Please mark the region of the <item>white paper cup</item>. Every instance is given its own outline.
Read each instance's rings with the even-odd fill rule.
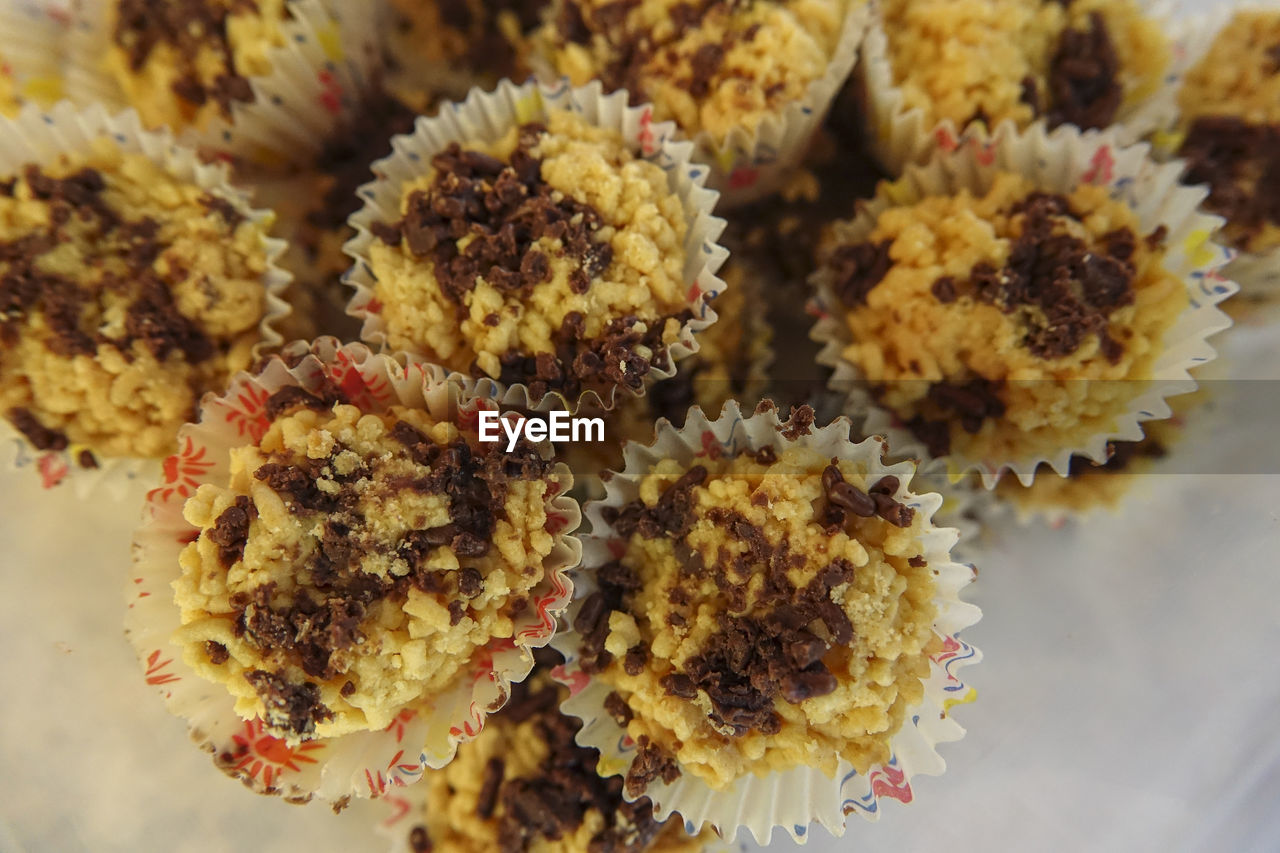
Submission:
[[[834,779],[815,768],[801,766],[762,777],[748,775],[720,792],[688,772],[671,784],[654,781],[646,790],[659,820],[678,812],[691,835],[707,823],[730,840],[744,827],[762,844],[767,844],[775,827],[783,828],[797,841],[805,840],[814,821],[836,835],[844,833],[847,815],[856,813],[873,820],[879,817],[882,797],[909,803],[914,797],[910,782],[915,774],[939,775],[946,767],[935,745],[959,739],[965,732],[948,712],[952,706],[973,701],[977,692],[957,679],[958,670],[981,659],[980,651],[955,637],[982,617],[978,607],[960,600],[959,591],[974,579],[973,568],[953,561],[950,555],[958,531],[929,524],[922,536],[926,558],[934,570],[936,616],[932,626],[943,650],[932,656],[922,704],[910,709],[901,730],[890,739],[891,760],[862,776],[843,760]],[[765,405],[747,417],[732,402],[716,420],[710,422],[698,407],[691,410],[686,425],[678,431],[663,423],[652,446],[626,445],[624,472],[606,482],[607,497],[584,508],[592,529],[583,539],[583,568],[576,572],[574,602],[564,617],[570,626],[583,601],[597,588],[593,570],[613,559],[614,537],[602,514],[605,507],[619,507],[638,496],[639,478],[660,459],[688,461],[709,453],[733,454],[769,446],[780,451],[789,445],[775,410]],[[600,773],[612,776],[627,771],[637,748],[603,707],[611,687],[579,669],[580,636],[570,629],[558,635],[551,644],[567,659],[552,675],[570,688],[571,695],[561,710],[584,721],[577,742],[601,751]],[[941,496],[908,491],[915,465],[905,461],[890,466],[881,461],[885,446],[879,438],[852,443],[849,422],[842,418],[795,441],[822,454],[865,463],[869,479],[893,475],[901,480],[896,498],[930,520],[943,504]]]
[[[375,239],[370,230],[373,223],[399,221],[402,186],[427,172],[431,158],[452,142],[497,141],[516,125],[545,118],[549,112],[564,110],[579,114],[587,123],[620,131],[625,142],[641,157],[660,166],[667,175],[670,188],[682,199],[688,225],[684,246],[687,306],[693,317],[681,328],[678,340],[667,348],[670,370],[653,365],[647,385],[674,376],[680,360],[698,351],[697,334],[717,320],[711,301],[726,288],[716,273],[729,254],[716,242],[726,223],[712,214],[718,194],[702,187],[708,175],[707,167],[691,163],[692,144],[674,141],[674,124],[652,122],[649,108],[628,106],[625,91],[603,96],[599,83],[576,89],[529,82],[519,86],[503,80],[493,92],[474,90],[462,104],[445,104],[435,117],[419,117],[415,133],[393,139],[394,154],[373,164],[378,179],[359,190],[366,205],[348,221],[358,234],[343,249],[356,261],[345,280],[356,291],[348,305],[348,313],[362,322],[362,340],[376,348],[388,348],[387,335],[374,289],[376,281],[368,254]],[[619,391],[610,387],[603,398],[590,388],[572,400],[553,390],[535,400],[524,383],[507,385],[488,378],[476,380],[488,394],[508,406],[541,411],[560,408],[576,412],[581,405],[611,411]],[[402,354],[413,361],[428,361],[430,356],[419,352]]]
[[[1233,253],[1211,242],[1222,221],[1198,210],[1206,191],[1179,185],[1180,164],[1160,164],[1149,158],[1147,145],[1120,146],[1113,131],[1083,133],[1066,126],[1046,135],[1042,127],[1033,127],[1021,134],[1003,133],[984,145],[967,146],[949,154],[937,153],[925,167],[909,167],[901,180],[882,187],[875,198],[861,207],[855,219],[835,223],[831,230],[840,242],[857,242],[871,232],[880,213],[897,204],[909,204],[931,195],[949,195],[964,189],[984,193],[998,172],[1005,171],[1027,176],[1041,191],[1066,192],[1083,183],[1110,187],[1112,197],[1123,202],[1137,214],[1143,234],[1167,227],[1165,268],[1186,284],[1190,304],[1164,334],[1162,354],[1157,358],[1148,385],[1115,420],[1113,429],[1096,433],[1076,446],[1062,447],[1050,457],[1028,452],[1016,458],[980,459],[954,454],[946,457],[952,481],[976,470],[989,490],[1003,470],[1010,469],[1025,485],[1031,482],[1038,466],[1045,463],[1064,476],[1073,454],[1104,462],[1108,440],[1136,441],[1143,436],[1141,422],[1170,416],[1167,398],[1197,388],[1188,371],[1217,357],[1207,339],[1232,324],[1217,305],[1239,289],[1223,272]],[[849,398],[846,406],[869,412],[865,433],[886,435],[896,452],[928,459],[927,449],[894,415],[871,400],[862,372],[841,355],[851,340],[829,273],[820,269],[811,280],[817,292],[809,308],[817,320],[810,334],[823,347],[817,360],[834,371],[829,386]]]
[[[422,707],[403,711],[387,729],[289,744],[265,733],[261,719],[243,719],[234,712],[234,697],[221,686],[204,680],[183,662],[182,650],[173,637],[181,622],[171,585],[181,574],[178,555],[197,530],[182,517],[183,505],[202,483],[226,480],[230,449],[261,436],[268,424],[262,403],[282,387],[316,388],[327,376],[369,412],[399,404],[425,410],[437,418],[455,418],[463,429],[473,428],[477,410],[497,408],[492,401],[473,396],[441,371],[414,365],[407,369],[357,343],[342,345],[334,338],[321,338],[313,344],[292,343],[257,375],[239,373],[225,394],[205,396],[200,422],[186,425],[180,435],[180,452],[166,461],[163,482],[147,495],[141,528],[135,533],[133,570],[127,590],[126,632],[146,671],[147,682],[160,688],[170,711],[188,722],[193,740],[213,756],[218,767],[256,792],[301,802],[316,798],[340,807],[353,797],[376,797],[419,778],[428,767],[441,767],[452,759],[458,742],[478,733],[487,715],[507,701],[511,683],[526,678],[534,663],[530,649],[546,644],[573,592],[566,571],[580,560],[580,544],[571,533],[581,521],[577,503],[566,497],[572,475],[561,465],[552,472],[558,487],[547,499],[548,525],[557,542],[545,561],[545,578],[535,589],[534,607],[518,618],[512,639],[496,639],[475,653],[469,670]]]

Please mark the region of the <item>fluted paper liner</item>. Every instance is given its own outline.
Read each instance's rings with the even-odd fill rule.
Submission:
[[[392,139],[393,154],[372,166],[377,179],[358,190],[365,206],[348,220],[357,233],[343,248],[356,261],[344,279],[355,291],[346,311],[363,322],[361,339],[373,347],[389,348],[385,327],[374,292],[375,280],[368,253],[375,239],[370,230],[373,223],[399,221],[402,186],[427,172],[432,157],[453,142],[495,141],[514,126],[543,118],[551,111],[565,110],[579,114],[587,123],[620,131],[625,143],[642,158],[660,166],[668,177],[669,188],[681,198],[689,225],[684,244],[688,308],[694,316],[680,329],[679,338],[667,348],[670,370],[652,367],[646,384],[675,376],[679,360],[699,350],[695,335],[717,319],[710,302],[727,287],[716,274],[729,253],[716,242],[726,223],[712,214],[718,194],[703,187],[709,168],[690,162],[692,143],[676,141],[674,124],[653,122],[649,107],[629,107],[626,91],[604,96],[599,82],[578,88],[528,82],[518,87],[505,79],[492,91],[473,90],[464,103],[443,105],[436,117],[419,117],[415,132]],[[524,383],[506,384],[488,378],[476,381],[503,404],[541,411],[563,408],[575,413],[581,405],[612,410],[618,388],[607,389],[604,400],[592,389],[571,400],[554,390],[535,400]],[[403,353],[412,360],[430,360],[424,353]]]
[[[1006,119],[990,129],[984,123],[972,123],[961,129],[949,117],[929,125],[924,109],[907,107],[902,89],[895,81],[882,14],[878,4],[874,3],[863,44],[859,74],[865,93],[865,122],[868,147],[888,173],[899,176],[908,165],[925,163],[935,152],[947,153],[969,146],[984,146],[1019,131],[1013,119]],[[1123,144],[1136,143],[1168,122],[1176,107],[1163,86],[1146,96],[1122,105],[1111,128]],[[1139,1],[1139,5],[1165,32],[1172,15],[1171,0]],[[1047,128],[1047,121],[1040,117],[1027,128]]]
[[[1154,364],[1148,387],[1131,401],[1126,412],[1116,417],[1112,429],[1097,433],[1078,445],[1063,447],[1050,457],[1028,454],[1012,459],[974,459],[955,454],[946,457],[953,482],[969,471],[977,471],[989,490],[1003,470],[1011,469],[1024,485],[1032,483],[1038,465],[1046,464],[1065,477],[1072,454],[1104,463],[1108,440],[1135,441],[1143,437],[1141,422],[1169,417],[1168,398],[1197,388],[1188,371],[1217,357],[1207,338],[1231,326],[1231,319],[1216,306],[1239,289],[1222,271],[1234,254],[1211,240],[1223,221],[1198,209],[1206,190],[1179,185],[1180,164],[1160,164],[1150,158],[1147,145],[1122,146],[1112,130],[1084,132],[1064,126],[1048,134],[1039,126],[1022,133],[1000,135],[989,143],[968,145],[949,154],[937,153],[926,166],[909,166],[903,177],[892,185],[883,185],[875,198],[861,207],[855,219],[834,223],[832,233],[841,243],[862,241],[873,229],[878,215],[891,206],[911,204],[927,196],[953,194],[965,189],[982,194],[1001,170],[1029,177],[1039,190],[1066,193],[1083,183],[1109,187],[1112,198],[1123,202],[1137,214],[1143,234],[1167,227],[1164,267],[1186,285],[1190,304],[1164,334],[1163,351]],[[848,406],[869,411],[864,433],[886,435],[895,451],[923,459],[930,456],[922,443],[889,412],[872,401],[860,370],[841,355],[851,340],[829,270],[819,269],[810,279],[817,292],[809,307],[817,320],[809,336],[823,346],[817,361],[833,370],[830,387],[849,396]]]
[[[41,106],[50,106],[64,96],[63,64],[70,14],[64,3],[53,0],[7,0],[0,4],[0,61],[5,65],[4,70],[12,79],[15,95],[20,104],[34,103]]]
[[[132,109],[111,116],[101,105],[79,110],[64,100],[46,113],[29,104],[13,119],[0,117],[0,175],[17,173],[25,163],[49,163],[62,154],[86,153],[95,139],[108,137],[126,153],[143,154],[179,180],[191,181],[212,194],[228,200],[247,219],[268,229],[275,214],[250,207],[248,194],[231,186],[226,166],[203,163],[194,150],[175,143],[171,133],[146,131]],[[47,489],[69,481],[82,499],[102,488],[118,497],[125,493],[131,480],[152,480],[160,471],[160,459],[95,456],[99,468],[83,469],[76,460],[86,446],[73,445],[62,451],[38,451],[4,418],[0,418],[0,463],[10,469],[32,469]],[[284,241],[264,236],[260,242],[269,264],[261,279],[268,295],[255,354],[283,343],[274,326],[291,311],[282,295],[292,276],[275,265],[285,249]]]
[[[950,707],[975,700],[976,692],[958,679],[958,670],[981,659],[980,652],[955,636],[981,619],[980,609],[959,599],[959,593],[975,576],[972,567],[954,562],[949,554],[957,539],[957,530],[930,526],[922,535],[926,558],[935,572],[937,614],[932,625],[943,647],[931,660],[922,703],[909,709],[901,730],[890,739],[891,760],[862,775],[842,760],[834,779],[815,768],[803,766],[761,777],[750,774],[725,791],[717,791],[687,771],[671,785],[656,781],[645,790],[659,820],[677,812],[691,835],[708,823],[729,840],[744,826],[761,843],[768,843],[774,827],[784,828],[797,842],[806,840],[811,824],[815,821],[837,836],[843,833],[849,813],[877,820],[883,798],[912,802],[911,778],[917,774],[940,775],[946,766],[935,745],[960,739],[965,731],[949,714]],[[610,561],[612,534],[602,515],[603,507],[619,507],[638,496],[638,478],[660,460],[673,459],[688,463],[708,454],[734,454],[771,445],[780,452],[791,444],[783,437],[777,413],[768,407],[746,416],[733,402],[712,422],[695,406],[684,428],[677,430],[663,419],[653,445],[627,444],[625,471],[607,482],[607,497],[584,507],[592,529],[583,539],[583,566],[575,575],[575,595],[565,618],[570,626],[583,601],[597,588],[593,570]],[[577,742],[602,752],[598,768],[603,775],[624,774],[634,758],[635,745],[603,707],[610,687],[579,670],[580,635],[566,629],[551,642],[567,661],[552,672],[572,693],[561,710],[584,721]],[[901,484],[896,498],[920,513],[928,524],[943,502],[938,494],[915,494],[907,490],[915,467],[910,461],[887,465],[881,459],[883,440],[874,437],[855,444],[850,439],[850,422],[843,418],[796,441],[824,455],[856,460],[868,466],[868,477],[897,476]]]
[[[357,343],[342,345],[334,338],[322,338],[310,345],[298,341],[286,348],[285,356],[301,358],[292,369],[280,358],[272,358],[260,375],[238,374],[225,395],[205,397],[199,423],[185,426],[180,435],[180,452],[165,461],[163,483],[147,494],[142,525],[135,535],[133,572],[127,587],[126,632],[144,666],[147,680],[163,693],[169,710],[188,721],[193,740],[213,755],[218,766],[256,792],[301,802],[316,798],[341,806],[352,797],[376,797],[417,780],[428,767],[441,767],[452,759],[457,743],[478,734],[487,715],[507,701],[511,683],[525,679],[534,664],[530,649],[546,644],[573,590],[565,571],[578,563],[581,549],[572,532],[581,521],[577,503],[564,495],[573,480],[567,469],[557,465],[553,475],[558,486],[547,498],[547,528],[557,539],[545,562],[546,576],[535,590],[534,606],[517,619],[514,638],[496,639],[474,653],[470,668],[454,684],[417,708],[404,710],[386,730],[307,740],[293,746],[264,732],[261,719],[243,719],[234,712],[234,699],[223,686],[204,680],[183,662],[182,650],[172,639],[181,622],[171,585],[181,574],[178,555],[198,531],[182,517],[183,505],[202,483],[227,480],[230,449],[259,439],[270,425],[263,408],[266,399],[281,387],[315,388],[328,376],[367,412],[398,404],[429,411],[435,418],[455,418],[464,429],[473,426],[479,408],[496,409],[494,402],[465,394],[438,369],[414,364],[407,369]]]
[[[284,43],[265,51],[272,68],[268,74],[247,78],[254,94],[253,102],[232,102],[230,120],[219,117],[204,128],[189,128],[178,133],[184,142],[223,156],[239,157],[265,166],[287,166],[317,155],[332,132],[345,120],[357,114],[362,97],[369,92],[380,63],[376,3],[335,0],[288,0],[287,15],[279,24]],[[124,94],[102,65],[112,42],[110,23],[111,0],[78,0],[70,36],[66,84],[68,97],[80,104],[102,103],[114,108],[128,106]]]
[[[717,139],[708,131],[700,131],[691,137],[696,149],[694,159],[710,164],[709,186],[721,193],[721,210],[727,210],[756,201],[780,190],[804,158],[813,135],[822,124],[835,98],[854,68],[871,13],[871,0],[848,0],[837,43],[823,74],[809,83],[803,98],[787,102],[778,112],[767,116],[753,130],[743,126],[735,127],[724,139]],[[548,57],[539,54],[535,48],[532,64],[539,79],[546,81],[562,81]]]
[[[1178,125],[1181,119],[1178,95],[1187,74],[1205,55],[1221,31],[1238,11],[1264,11],[1280,13],[1280,0],[1235,0],[1211,4],[1205,11],[1192,15],[1180,17],[1171,25],[1169,33],[1173,48],[1174,62],[1170,73],[1166,78],[1162,98],[1171,103],[1172,109],[1160,129],[1152,138],[1154,153],[1161,159],[1173,160],[1183,140]],[[1242,296],[1268,300],[1280,297],[1280,247],[1264,252],[1238,251],[1235,259],[1227,267],[1223,274],[1240,284]]]

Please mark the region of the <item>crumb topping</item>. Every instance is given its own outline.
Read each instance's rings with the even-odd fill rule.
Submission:
[[[848,4],[837,0],[712,0],[707,2],[616,0],[558,0],[552,4],[549,20],[537,36],[559,71],[576,86],[600,78],[608,91],[626,88],[635,103],[654,103],[655,118],[676,121],[690,136],[704,130],[720,141],[737,127],[752,133],[766,116],[778,113],[786,103],[805,100],[809,85],[824,74],[834,52]]]
[[[400,712],[450,684],[478,648],[494,638],[512,636],[513,622],[542,576],[553,538],[543,529],[550,464],[525,442],[513,454],[485,453],[449,423],[435,423],[423,412],[395,406],[382,415],[361,413],[336,387],[314,392],[287,387],[268,399],[265,410],[275,419],[259,445],[233,449],[227,486],[204,484],[184,508],[184,515],[201,533],[182,553],[183,576],[174,584],[183,624],[178,634],[187,661],[204,677],[225,685],[237,698],[237,712],[261,717],[273,731],[292,739],[383,729]]]
[[[392,347],[426,352],[451,369],[529,385],[536,397],[552,389],[575,396],[581,389],[640,388],[652,366],[667,364],[666,350],[689,315],[683,284],[685,217],[680,199],[669,190],[661,168],[632,156],[616,133],[592,127],[570,113],[554,113],[546,126],[527,123],[493,145],[451,145],[433,159],[431,173],[405,187],[400,221],[374,224],[375,242],[370,251],[376,291]]]
[[[248,77],[269,73],[268,48],[284,43],[279,24],[287,15],[284,0],[118,0],[113,11],[113,53],[108,56],[108,66],[149,127],[167,124],[178,129],[189,124],[202,125],[213,115],[230,118],[232,104],[251,102],[254,97]]]
[[[512,697],[504,708],[489,718],[477,738],[459,746],[457,757],[445,769],[428,775],[421,785],[425,795],[418,822],[409,833],[411,851],[468,851],[591,850],[636,853],[643,851],[697,851],[704,840],[687,836],[678,819],[662,824],[653,817],[651,801],[642,797],[631,803],[623,798],[621,777],[597,774],[598,752],[574,742],[581,722],[557,711],[568,690],[554,684],[540,668],[526,681],[513,686]]]
[[[961,127],[978,120],[992,127],[1008,118],[1022,127],[1045,115],[1051,127],[1068,123],[1084,128],[1100,128],[1112,124],[1124,108],[1153,93],[1172,57],[1165,37],[1133,0],[1123,2],[1036,0],[888,0],[882,6],[895,82],[901,87],[907,106],[924,109],[928,125],[948,118]]]
[[[171,450],[178,426],[190,417],[199,394],[222,385],[231,373],[248,366],[267,298],[261,278],[267,266],[261,228],[247,221],[233,203],[173,178],[142,155],[126,155],[104,142],[83,162],[62,161],[49,167],[32,164],[0,185],[0,410],[37,445],[84,443],[103,455],[159,456]]]
[[[1139,236],[1136,215],[1102,188],[1084,185],[1065,195],[1037,192],[1025,178],[1001,173],[984,196],[929,197],[913,205],[885,210],[864,243],[826,247],[824,263],[844,304],[844,318],[853,340],[844,353],[863,373],[882,403],[892,409],[937,456],[959,449],[971,457],[1004,458],[1035,446],[1047,451],[1105,428],[1140,388],[1161,349],[1163,334],[1187,303],[1185,287],[1163,268],[1164,229]]]
[[[869,481],[859,464],[793,446],[684,465],[664,459],[641,479],[639,499],[606,512],[605,519],[626,544],[622,556],[597,570],[599,589],[585,600],[572,625],[581,637],[581,666],[614,689],[608,712],[625,723],[640,749],[627,777],[627,792],[638,795],[656,778],[669,782],[687,770],[720,789],[745,774],[809,763],[831,772],[842,757],[863,771],[888,756],[888,739],[901,726],[906,707],[922,695],[920,679],[928,669],[926,649],[932,641],[933,578],[924,561],[920,539],[923,522],[901,500],[901,484],[891,476]]]
[[[1210,194],[1205,206],[1228,219],[1224,232],[1232,246],[1252,252],[1264,252],[1280,246],[1280,31],[1280,12],[1242,11],[1235,14],[1214,41],[1206,55],[1188,72],[1179,93],[1184,137],[1178,154],[1189,162],[1185,183],[1210,185]]]

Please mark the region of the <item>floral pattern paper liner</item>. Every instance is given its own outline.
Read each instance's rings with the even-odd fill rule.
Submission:
[[[201,483],[228,476],[227,450],[239,442],[259,439],[269,424],[262,406],[271,393],[290,384],[314,388],[326,374],[361,406],[379,410],[397,402],[437,411],[455,401],[460,386],[429,366],[413,365],[406,369],[358,344],[341,345],[333,338],[322,338],[309,347],[301,342],[286,348],[286,354],[312,353],[291,370],[274,358],[261,376],[238,375],[227,395],[204,400],[202,423],[185,427],[180,437],[180,452],[165,461],[163,483],[148,493],[143,524],[135,536],[133,568],[127,590],[126,632],[144,665],[147,681],[161,690],[171,711],[189,722],[193,739],[214,756],[219,768],[257,792],[303,802],[315,797],[341,806],[352,797],[375,797],[417,780],[428,767],[441,767],[452,759],[457,743],[477,735],[488,713],[505,703],[511,683],[522,680],[533,667],[529,649],[546,644],[573,590],[564,570],[577,563],[580,547],[571,533],[581,520],[577,504],[561,494],[549,495],[547,530],[557,537],[534,607],[518,621],[515,639],[496,640],[474,654],[471,671],[429,705],[403,711],[386,730],[309,741],[293,746],[264,732],[260,720],[240,719],[226,689],[200,678],[186,665],[171,638],[180,623],[170,584],[181,574],[177,555],[197,534],[182,516],[182,506]],[[480,408],[497,408],[491,400],[463,397],[460,413],[474,417]],[[569,472],[560,465],[555,471],[564,489]],[[464,429],[470,419],[458,417]]]
[[[847,816],[855,812],[872,821],[879,816],[881,796],[912,802],[911,776],[941,774],[946,767],[935,745],[960,739],[965,731],[948,713],[953,706],[974,701],[978,692],[959,679],[958,670],[981,660],[981,653],[956,635],[982,618],[979,608],[959,598],[959,592],[976,577],[974,567],[956,562],[949,555],[957,540],[957,530],[936,527],[924,535],[925,551],[937,582],[934,630],[943,647],[932,659],[923,703],[910,709],[910,718],[891,740],[892,760],[862,776],[843,760],[834,780],[810,766],[745,778],[726,791],[716,791],[688,772],[669,785],[657,780],[645,791],[659,820],[678,812],[691,835],[708,823],[729,840],[744,826],[760,844],[768,843],[774,827],[784,828],[796,841],[804,840],[815,821],[837,836],[845,831]],[[604,506],[618,507],[637,494],[630,476],[661,459],[715,458],[769,445],[784,448],[776,411],[765,408],[761,414],[745,416],[735,402],[728,404],[718,418],[710,421],[698,407],[691,409],[685,428],[677,430],[664,423],[654,445],[627,444],[625,473],[608,481],[606,499],[586,505],[592,535],[583,536],[583,568],[574,573],[575,598],[564,617],[569,626],[582,603],[597,587],[592,567],[608,562],[624,544],[610,537],[601,513]],[[577,742],[600,750],[599,771],[606,776],[626,773],[636,746],[604,709],[608,686],[580,671],[577,633],[566,629],[551,641],[567,662],[553,670],[553,677],[570,687],[571,696],[561,710],[584,721]],[[888,465],[881,461],[882,440],[870,439],[855,445],[849,439],[850,422],[842,418],[798,440],[824,455],[865,460],[871,477],[895,475],[906,485],[915,469],[909,461]],[[944,502],[938,494],[912,494],[903,484],[898,497],[930,521]]]

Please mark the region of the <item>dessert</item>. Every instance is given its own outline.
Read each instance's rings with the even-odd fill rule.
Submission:
[[[615,130],[593,126],[575,112],[551,111],[545,124],[529,123],[514,127],[494,142],[454,142],[432,157],[425,173],[399,187],[399,221],[373,221],[368,258],[374,302],[390,346],[464,373],[527,386],[536,400],[553,390],[573,399],[587,389],[610,399],[615,389],[640,390],[651,367],[669,365],[668,349],[692,316],[684,273],[689,222],[681,196],[670,188],[667,174],[656,164],[636,157]]]
[[[263,336],[269,261],[262,224],[249,217],[243,203],[177,177],[142,154],[128,153],[104,137],[85,153],[27,165],[0,182],[0,410],[39,450],[80,446],[80,464],[93,467],[96,456],[158,457],[173,451],[179,426],[192,418],[196,402],[204,392],[222,388],[233,373],[248,367]]]
[[[109,21],[110,45],[102,62],[148,127],[168,126],[176,131],[188,127],[204,129],[214,117],[230,118],[233,104],[254,101],[250,78],[270,73],[269,49],[285,44],[280,24],[288,17],[285,0],[190,0],[181,3],[162,0],[110,0]]]
[[[839,223],[824,250],[818,277],[830,287],[834,312],[848,339],[840,356],[856,368],[876,399],[925,444],[930,454],[997,463],[1030,457],[1047,458],[1109,430],[1147,386],[1168,329],[1189,304],[1186,285],[1164,267],[1164,226],[1143,234],[1136,213],[1101,186],[1082,184],[1063,194],[1040,191],[1029,179],[1010,172],[997,172],[986,192],[930,195],[915,202],[887,206],[859,236]]]
[[[1167,41],[1154,20],[1148,18],[1136,1],[1077,0],[1069,3],[1046,0],[887,0],[880,5],[893,84],[901,90],[904,108],[923,110],[925,130],[943,121],[952,121],[958,130],[977,121],[992,127],[1009,120],[1021,128],[1044,116],[1051,127],[1069,123],[1085,129],[1106,127],[1122,119],[1157,89],[1172,56]]]
[[[626,88],[634,103],[652,102],[656,120],[674,120],[690,138],[704,131],[720,144],[737,128],[753,134],[768,117],[780,115],[787,104],[806,100],[810,85],[824,76],[839,44],[844,19],[853,3],[846,0],[760,0],[750,3],[725,2],[691,3],[673,0],[619,3],[602,0],[554,0],[544,26],[535,34],[535,44],[557,73],[579,86],[598,78],[609,92]]]
[[[514,637],[515,617],[532,606],[531,591],[544,581],[544,563],[556,542],[547,529],[546,504],[557,478],[534,446],[523,442],[508,455],[471,442],[452,422],[400,404],[373,414],[354,404],[332,383],[314,392],[287,386],[268,397],[263,408],[272,421],[260,440],[230,450],[230,473],[225,483],[205,483],[184,505],[183,516],[199,533],[180,555],[182,575],[173,585],[182,625],[175,635],[188,665],[235,696],[238,715],[262,719],[271,732],[290,741],[385,729],[401,711],[418,707],[456,682],[477,652],[493,640]]]
[[[595,771],[599,753],[574,741],[581,722],[558,712],[558,705],[569,692],[551,681],[544,668],[514,687],[508,705],[491,717],[477,738],[459,746],[457,757],[445,768],[430,773],[409,795],[421,804],[409,818],[408,849],[414,853],[460,853],[502,850],[614,851],[620,853],[696,853],[712,835],[709,831],[699,838],[688,837],[678,817],[661,824],[654,818],[652,806],[645,797],[630,803],[623,798],[621,777],[602,777]]]
[[[1231,246],[1254,254],[1280,249],[1280,59],[1276,56],[1280,38],[1280,10],[1237,11],[1217,35],[1203,57],[1188,71],[1178,92],[1182,140],[1178,154],[1187,160],[1186,184],[1209,184],[1210,193],[1205,206],[1228,219],[1222,235]]]
[[[904,723],[908,709],[921,701],[931,653],[939,641],[933,630],[935,573],[926,554],[927,517],[906,504],[911,498],[898,477],[876,474],[869,457],[850,450],[848,459],[824,455],[799,440],[811,430],[813,411],[802,407],[780,434],[782,442],[752,450],[750,441],[734,442],[740,451],[702,454],[688,461],[666,458],[624,476],[637,495],[631,501],[601,507],[613,558],[595,570],[598,588],[583,601],[572,622],[579,667],[610,691],[604,708],[638,745],[626,776],[626,793],[637,796],[657,781],[671,783],[686,773],[722,791],[744,776],[807,766],[833,777],[842,759],[862,773],[890,759],[889,741]]]

